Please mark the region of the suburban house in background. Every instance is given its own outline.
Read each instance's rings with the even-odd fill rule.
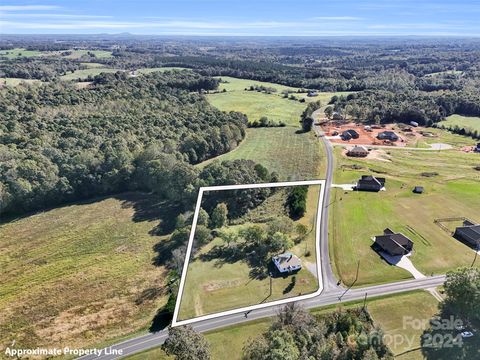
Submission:
[[[391,131],[385,131],[378,133],[377,137],[379,140],[383,140],[396,141],[400,138],[398,136],[395,132]]]
[[[342,140],[346,140],[357,139],[359,138],[359,136],[358,132],[352,129],[350,129],[342,132],[340,136],[341,136]]]
[[[362,175],[361,179],[358,181],[356,187],[355,185],[355,190],[364,191],[375,191],[377,192],[383,189],[384,189],[386,180],[385,178],[376,177],[368,175]]]
[[[455,231],[453,236],[457,239],[464,242],[469,244],[475,248],[480,248],[480,224],[475,224],[468,220],[463,221],[463,226],[457,227]]]
[[[367,156],[369,152],[368,149],[363,146],[354,146],[354,147],[347,151],[347,156],[356,157],[365,157]]]
[[[375,245],[387,253],[392,256],[397,256],[406,255],[410,253],[413,249],[413,242],[409,238],[404,235],[400,233],[395,233],[388,228],[384,230],[384,235],[375,236]]]
[[[282,254],[272,257],[272,260],[280,273],[284,273],[297,271],[301,269],[302,268],[301,261],[297,256],[289,252],[287,252]]]

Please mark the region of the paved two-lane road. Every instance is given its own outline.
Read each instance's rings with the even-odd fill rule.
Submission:
[[[345,289],[337,285],[337,281],[333,273],[330,262],[328,246],[328,209],[330,202],[330,189],[332,181],[334,162],[332,151],[332,145],[324,136],[320,128],[314,124],[313,128],[316,134],[322,141],[325,147],[327,166],[325,177],[326,185],[323,207],[319,244],[321,257],[322,277],[324,288],[321,294],[313,298],[298,302],[306,308],[314,308],[349,301],[362,299],[366,296],[371,297],[398,293],[412,290],[433,288],[442,284],[445,279],[443,275],[414,280],[410,280],[367,287],[352,289],[345,293]],[[204,332],[238,324],[257,319],[274,316],[280,310],[278,305],[251,311],[247,317],[243,314],[228,315],[195,323],[193,326],[196,331]],[[167,329],[158,332],[146,334],[114,345],[110,348],[116,353],[121,350],[123,356],[130,355],[156,347],[162,344],[168,336]],[[107,355],[104,350],[101,356],[90,355],[80,358],[84,360],[112,360],[121,357],[117,355]],[[312,117],[318,116],[318,111]]]

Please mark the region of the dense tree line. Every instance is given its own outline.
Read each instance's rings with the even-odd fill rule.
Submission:
[[[396,92],[379,90],[369,90],[344,96],[334,97],[334,109],[352,117],[360,121],[385,123],[394,122],[409,122],[413,120],[421,124],[430,126],[444,119],[448,116],[454,114],[460,114],[470,116],[480,116],[480,93],[472,91],[463,91],[444,93],[428,93],[416,90],[400,91]]]
[[[278,181],[278,175],[274,172],[270,173],[266,168],[261,165],[249,160],[233,160],[235,161],[215,162],[206,167],[199,175],[200,182],[209,186],[265,183]],[[250,188],[228,191],[214,191],[206,193],[202,205],[207,212],[210,214],[218,203],[225,203],[228,209],[228,216],[230,219],[237,218],[245,214],[249,210],[254,208],[260,204],[275,191],[274,188]]]
[[[191,165],[231,150],[244,138],[247,117],[238,113],[223,113],[209,105],[202,95],[192,92],[214,89],[219,82],[190,72],[172,72],[129,79],[124,73],[106,74],[96,77],[92,88],[80,90],[69,84],[52,83],[39,87],[22,86],[4,89],[0,93],[0,213],[16,213],[53,206],[62,202],[133,189],[148,190],[172,198],[194,192],[193,184],[198,173]]]
[[[43,57],[39,58],[22,58],[11,60],[3,60],[0,69],[0,77],[7,77],[27,79],[36,79],[44,81],[51,81],[60,76],[78,69],[87,68],[76,61],[54,57]]]
[[[290,304],[281,310],[267,332],[256,338],[252,339],[244,346],[243,360],[269,360],[284,359],[289,360],[312,359],[347,360],[356,360],[393,359],[392,355],[382,340],[383,333],[381,329],[374,327],[368,313],[365,309],[338,310],[322,317],[312,316],[309,312],[294,304]]]

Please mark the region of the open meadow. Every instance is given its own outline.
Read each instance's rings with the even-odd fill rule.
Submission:
[[[0,224],[0,307],[0,344],[10,344],[14,339],[19,347],[56,346],[84,347],[148,329],[157,310],[165,304],[168,294],[164,292],[165,267],[153,265],[153,258],[157,255],[153,247],[164,238],[152,235],[152,231],[158,224],[163,203],[155,202],[148,196],[136,193],[127,194],[68,205]]]
[[[5,50],[0,50],[0,57],[4,57],[8,59],[12,59],[20,57],[31,57],[43,55],[41,51],[33,50],[27,50],[23,48],[13,48],[15,49]]]
[[[74,72],[68,73],[60,77],[60,79],[64,81],[68,81],[75,80],[75,81],[88,79],[89,77],[93,77],[102,73],[114,73],[118,71],[123,71],[125,70],[99,67],[94,67],[87,69],[75,70]]]
[[[438,126],[442,126],[446,128],[453,128],[457,127],[461,129],[469,129],[472,131],[477,131],[480,135],[480,117],[468,117],[455,114],[447,117],[444,121],[439,122]]]
[[[11,78],[0,78],[0,87],[3,86],[17,86],[21,84],[30,84],[28,85],[35,84],[39,84],[43,83],[39,80],[33,79],[12,78]]]
[[[247,129],[245,138],[236,149],[230,152],[213,159],[208,160],[198,165],[201,167],[205,166],[213,161],[220,161],[240,159],[252,160],[263,165],[271,171],[277,172],[281,180],[305,180],[318,178],[325,165],[325,160],[323,156],[323,149],[319,140],[311,133],[297,133],[296,130],[289,127],[281,128],[251,128]]]
[[[456,240],[434,223],[436,218],[466,217],[480,223],[480,171],[474,169],[480,164],[480,156],[456,150],[438,151],[421,151],[395,150],[387,151],[385,159],[347,159],[341,153],[341,149],[335,148],[335,169],[334,184],[354,183],[363,173],[386,177],[386,191],[375,193],[333,189],[330,210],[330,254],[337,276],[346,284],[351,284],[354,280],[358,261],[360,261],[360,268],[357,286],[379,283],[411,278],[410,272],[389,265],[371,248],[373,236],[382,234],[385,227],[403,233],[414,241],[414,250],[411,259],[417,269],[427,275],[444,273],[461,266],[470,266],[474,257],[474,250]],[[426,191],[420,195],[412,193],[413,186],[423,186]]]

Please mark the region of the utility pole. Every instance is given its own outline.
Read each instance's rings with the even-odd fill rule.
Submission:
[[[477,244],[475,251],[475,256],[473,261],[471,265],[471,267],[473,267],[476,261],[478,254],[478,253],[480,250],[480,244],[478,241]]]
[[[272,272],[269,273],[270,283],[270,293],[269,297],[272,296]]]
[[[344,292],[338,299],[341,301],[344,295],[354,286],[358,279],[359,271],[360,261],[358,261],[357,266],[356,276],[354,281],[353,282]]]
[[[363,308],[366,309],[367,294],[369,293],[365,292],[364,303],[363,304]]]

